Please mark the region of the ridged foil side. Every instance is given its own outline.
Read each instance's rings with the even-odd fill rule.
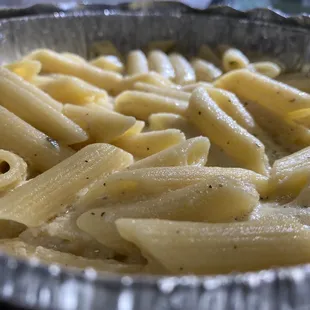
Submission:
[[[288,17],[283,14],[264,9],[242,12],[227,7],[213,8],[202,11],[194,10],[181,5],[163,4],[165,5],[145,11],[128,11],[126,6],[117,7],[73,5],[67,12],[61,12],[64,8],[53,6],[38,6],[29,8],[0,11],[0,54],[0,62],[12,61],[33,49],[45,47],[57,50],[74,52],[86,57],[90,54],[92,45],[103,40],[112,40],[122,52],[142,46],[153,40],[166,39],[173,39],[179,42],[178,49],[187,54],[195,54],[201,44],[217,45],[224,44],[235,46],[246,52],[264,54],[279,60],[287,70],[307,70],[310,57],[310,20],[309,16]],[[82,273],[69,272],[56,266],[44,266],[34,262],[24,262],[0,254],[0,299],[26,308],[43,309],[59,309],[156,310],[170,309],[177,310],[285,310],[294,309],[303,310],[310,309],[310,266],[301,266],[263,271],[255,273],[210,277],[181,277],[121,276],[113,275],[99,276],[94,270],[88,270]]]

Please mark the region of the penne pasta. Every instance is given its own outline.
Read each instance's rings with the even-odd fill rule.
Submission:
[[[0,193],[6,191],[10,190],[16,187],[26,180],[27,176],[27,164],[22,158],[15,154],[11,152],[0,149]]]
[[[174,146],[168,148],[151,156],[149,156],[141,160],[137,161],[128,168],[131,169],[136,169],[152,167],[163,167],[184,166],[188,165],[203,166],[205,165],[207,161],[210,144],[209,139],[205,137],[197,137],[185,141]]]
[[[101,56],[90,61],[90,64],[104,70],[112,71],[118,73],[123,73],[124,69],[124,66],[120,59],[117,56],[113,55],[107,55],[105,56]]]
[[[263,130],[268,133],[273,140],[280,145],[286,150],[286,154],[279,154],[278,158],[288,155],[290,153],[295,152],[305,147],[307,147],[310,143],[310,130],[307,128],[298,124],[287,118],[283,118],[276,113],[260,105],[253,102],[244,102],[247,109],[255,119],[257,123],[261,126]]]
[[[195,72],[190,63],[181,55],[176,53],[173,53],[169,55],[169,59],[173,67],[175,72],[175,76],[174,81],[178,84],[184,85],[185,84],[189,84],[195,82],[196,80]]]
[[[274,195],[281,196],[296,196],[307,183],[309,179],[310,175],[310,146],[288,156],[282,158],[276,161],[275,162],[271,170],[270,188],[270,192]]]
[[[7,69],[11,71],[22,78],[27,81],[30,81],[40,73],[41,69],[41,63],[37,61],[29,60],[23,60],[25,61],[20,61],[3,66]]]
[[[78,63],[86,63],[86,60],[82,57],[76,54],[68,52],[63,52],[65,53],[61,53],[61,55],[66,57],[71,60]]]
[[[241,183],[250,184],[254,187],[261,196],[266,196],[268,191],[268,178],[249,170],[238,168],[206,167],[191,166],[183,166],[179,167],[167,167],[145,168],[134,170],[121,171],[110,176],[105,180],[105,190],[104,194],[114,201],[142,200],[148,197],[160,194],[202,182],[211,183],[217,178],[223,176]]]
[[[148,57],[148,61],[149,69],[158,73],[166,78],[170,79],[174,79],[175,77],[175,71],[170,61],[168,56],[163,52],[159,50],[153,50],[149,52]]]
[[[171,128],[173,128],[181,130],[185,135],[188,138],[199,136],[199,131],[187,121],[187,119],[182,116],[176,114],[170,113],[154,113],[156,114],[151,114],[149,118],[148,117],[149,129],[152,130],[163,130]]]
[[[187,116],[191,122],[195,125],[216,144],[220,147],[233,158],[243,167],[265,175],[269,173],[268,159],[265,153],[264,145],[256,138],[249,133],[243,128],[237,124],[234,120],[218,107],[203,88],[198,88],[192,94],[187,112]]]
[[[245,68],[249,65],[249,60],[240,50],[233,48],[228,48],[223,54],[222,60],[223,64],[223,67],[226,72],[228,71]]]
[[[149,71],[148,68],[148,62],[146,57],[144,53],[140,50],[135,50],[128,53],[126,70],[128,75],[132,75],[139,74],[147,73]]]
[[[168,97],[173,98],[178,100],[187,101],[189,100],[190,96],[188,93],[179,89],[175,89],[166,87],[161,87],[141,82],[138,82],[134,84],[133,89],[136,90],[155,94]]]
[[[281,67],[277,64],[273,62],[267,61],[263,61],[261,62],[251,63],[247,68],[253,71],[267,76],[274,79],[274,78],[278,77],[281,73]]]
[[[180,114],[184,114],[188,104],[186,101],[182,101],[177,99],[166,97],[160,95],[143,92],[135,91],[125,91],[116,98],[115,109],[118,112],[126,115],[130,115],[142,120],[147,120],[150,115],[154,113],[163,112]]]
[[[83,105],[94,102],[107,102],[108,95],[106,91],[98,88],[78,78],[72,76],[60,75],[55,75],[52,80],[41,84],[40,88],[56,100],[63,103],[69,103],[79,105]]]
[[[166,129],[168,130],[155,131],[147,132],[129,136],[121,137],[113,141],[113,144],[121,148],[130,153],[136,157],[140,158],[144,158],[157,153],[179,143],[185,141],[185,136],[180,130],[172,129]]]
[[[208,88],[214,87],[213,84],[205,82],[200,82],[202,81],[195,83],[182,86],[181,89],[183,91],[191,93],[192,91],[198,87],[204,87],[210,89]]]
[[[71,148],[70,148],[59,143],[36,129],[12,113],[0,106],[0,148],[13,152],[22,157],[28,164],[31,170],[42,172],[49,169],[75,153]]]
[[[131,76],[125,77],[122,81],[118,89],[118,93],[119,93],[126,90],[134,89],[134,85],[139,82],[149,84],[160,87],[169,88],[176,88],[176,85],[174,84],[168,79],[155,72],[147,72],[149,73],[138,74]]]
[[[307,65],[302,67],[302,72],[283,74],[283,66],[278,65],[278,59],[258,56],[258,52],[250,52],[251,62],[241,51],[226,44],[218,45],[214,48],[207,45],[200,46],[199,54],[189,60],[174,50],[175,41],[157,41],[149,43],[146,48],[128,51],[127,63],[111,41],[96,42],[88,48],[90,61],[74,53],[38,49],[13,63],[0,66],[0,251],[23,258],[35,257],[45,263],[54,263],[80,269],[91,267],[104,272],[163,274],[209,274],[251,271],[279,266],[287,266],[310,261],[309,239],[310,235],[310,95],[286,84],[307,90]]]
[[[252,186],[237,181],[225,176],[214,176],[212,180],[208,180],[163,194],[158,197],[144,201],[126,204],[113,205],[109,207],[94,209],[86,212],[78,218],[77,226],[103,244],[116,250],[122,253],[132,252],[132,246],[122,239],[117,232],[115,221],[120,218],[155,218],[181,221],[208,222],[229,222],[246,215],[257,205],[259,198],[257,193]]]
[[[222,75],[222,71],[211,63],[206,61],[202,59],[195,59],[191,61],[191,64],[195,72],[197,82],[198,81],[212,82],[215,80],[220,76]]]
[[[62,103],[58,102],[40,90],[35,87],[30,83],[27,81],[23,79],[18,75],[3,67],[0,67],[0,76],[4,81],[8,80],[8,84],[15,88],[20,89],[21,93],[27,97],[27,93],[34,96],[39,100],[43,102],[56,110],[61,111],[62,107]],[[18,98],[13,97],[12,100],[15,99],[15,100]]]
[[[269,268],[276,266],[286,266],[308,262],[310,258],[310,250],[308,246],[310,235],[309,230],[294,220],[277,218],[274,222],[266,221],[258,221],[224,224],[215,224],[165,221],[153,219],[145,220],[121,219],[116,221],[117,228],[121,236],[125,239],[139,247],[146,257],[159,263],[170,273],[195,274],[207,274],[228,273],[238,271],[250,271]]]
[[[88,186],[92,181],[104,178],[108,174],[123,167],[128,166],[132,161],[131,155],[119,149],[107,144],[94,144],[88,146],[49,170],[36,177],[22,186],[17,188],[0,199],[0,219],[12,220],[24,224],[29,227],[35,227],[42,224],[70,206],[77,198],[77,193],[84,188]]]
[[[310,108],[310,95],[302,92],[294,88],[282,83],[269,78],[269,77],[247,70],[236,70],[221,77],[215,82],[215,86],[221,88],[228,90],[236,94],[241,100],[252,101],[263,106],[284,117],[290,112],[305,108]]]
[[[55,139],[67,144],[72,144],[84,141],[87,139],[87,133],[51,105],[47,104],[48,101],[54,102],[53,99],[46,95],[40,90],[20,78],[6,69],[0,67],[0,91],[1,93],[0,104],[36,128],[42,131]],[[49,99],[46,102],[45,96]],[[28,90],[28,88],[33,89],[34,90]]]
[[[87,63],[80,63],[68,58],[67,57],[47,49],[42,49],[40,50],[36,50],[30,54],[26,56],[26,59],[30,59],[39,61],[42,65],[42,70],[46,73],[58,73],[67,75],[71,75],[79,78],[100,88],[102,88],[109,92],[115,92],[119,86],[122,80],[122,76],[117,73],[100,69]]]
[[[5,253],[20,258],[36,258],[41,262],[47,264],[57,264],[62,266],[80,269],[90,268],[94,268],[101,272],[127,273],[138,272],[142,269],[142,266],[125,264],[118,262],[114,260],[102,260],[88,259],[70,254],[57,251],[39,246],[37,247],[27,244],[23,242],[18,239],[11,239],[7,240],[0,240],[0,250]]]
[[[237,96],[232,93],[231,92],[212,87],[210,87],[205,88],[209,95],[216,103],[220,108],[232,118],[241,126],[247,130],[251,133],[256,129],[256,125],[254,120],[250,113],[247,111],[239,100]]]
[[[85,106],[78,106],[70,104],[66,104],[63,109],[63,113],[87,132],[91,140],[97,142],[110,142],[123,134],[131,127],[135,124],[135,118],[123,115],[109,110],[99,106],[100,105],[93,104]]]

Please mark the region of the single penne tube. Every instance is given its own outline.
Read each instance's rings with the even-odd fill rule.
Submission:
[[[45,49],[35,50],[30,54],[26,56],[26,59],[30,59],[39,61],[42,65],[42,70],[46,73],[57,73],[75,76],[83,80],[100,88],[102,88],[109,92],[115,92],[122,80],[122,76],[117,73],[100,69],[90,64],[86,63],[80,63],[68,58],[67,57],[53,51]]]
[[[101,208],[89,210],[80,216],[77,221],[78,227],[87,233],[103,244],[116,250],[122,253],[130,252],[132,247],[128,242],[121,238],[118,233],[115,225],[115,221],[120,218],[152,218],[182,221],[205,222],[228,222],[233,221],[237,218],[241,218],[251,212],[257,204],[259,200],[259,196],[253,187],[225,176],[212,177],[214,179],[210,182],[205,181],[166,193],[154,198],[130,204],[122,204]]]
[[[196,59],[198,58],[191,60],[191,64],[194,70],[195,70],[196,80],[199,81],[212,82],[222,75],[223,72],[213,64],[202,59]]]
[[[119,95],[116,99],[115,106],[115,111],[127,115],[133,116],[141,120],[147,120],[150,115],[154,113],[163,112],[173,113],[180,114],[184,114],[186,109],[188,105],[188,102],[155,94],[137,91],[125,91]]]
[[[71,60],[78,63],[86,63],[86,60],[82,57],[77,54],[68,52],[64,52],[62,53],[61,54],[61,55],[66,57]]]
[[[8,64],[4,66],[7,69],[18,75],[22,78],[27,81],[31,81],[34,77],[38,75],[41,70],[41,63],[37,61],[31,60],[23,60],[25,61],[21,61],[13,63]]]
[[[191,122],[199,128],[203,134],[209,137],[211,141],[219,146],[228,154],[238,162],[243,168],[250,169],[256,172],[264,175],[268,175],[269,171],[268,159],[265,153],[265,147],[259,140],[242,127],[223,111],[220,109],[203,88],[198,88],[192,94],[187,112],[187,116]]]
[[[190,97],[190,94],[186,92],[179,89],[170,88],[166,87],[161,87],[141,82],[138,82],[134,84],[133,89],[136,90],[151,93],[177,99],[179,100],[188,101]]]
[[[213,87],[205,87],[205,88],[209,95],[217,104],[220,108],[237,122],[241,126],[247,130],[251,133],[256,129],[256,125],[254,120],[250,113],[247,111],[236,95],[228,91]]]
[[[84,188],[87,188],[92,181],[106,177],[108,174],[127,166],[132,163],[132,156],[129,154],[113,146],[106,144],[92,144],[84,148],[80,151],[60,163],[54,167],[37,176],[28,182],[12,191],[0,199],[0,219],[5,219],[15,221],[24,224],[29,227],[35,227],[41,225],[70,206],[77,198],[77,193]]]
[[[215,82],[215,86],[221,88],[228,90],[236,94],[241,100],[248,101],[252,101],[265,107],[273,111],[281,116],[285,116],[289,113],[299,109],[310,108],[310,95],[299,90],[265,76],[249,70],[236,70],[222,76]]]
[[[266,221],[253,221],[240,223],[218,224],[168,221],[152,219],[135,219],[121,219],[116,221],[117,228],[121,236],[126,240],[135,244],[143,252],[146,257],[156,261],[164,266],[170,273],[195,274],[218,274],[234,272],[258,270],[280,266],[286,266],[307,263],[310,258],[310,250],[308,246],[310,233],[307,228],[294,220],[277,218],[274,222]]]
[[[175,77],[175,72],[167,54],[162,51],[158,50],[153,50],[149,52],[148,57],[148,61],[149,69],[158,73],[166,78],[170,79],[174,79]]]
[[[198,87],[204,87],[209,88],[214,87],[213,84],[205,82],[201,82],[201,81],[196,83],[185,85],[184,84],[181,88],[181,90],[186,92],[190,93],[195,89]]]
[[[301,91],[308,93],[310,93],[309,76],[307,73],[299,72],[293,73],[286,73],[282,74],[276,78],[277,80],[290,86],[298,89]]]
[[[105,180],[105,194],[110,198],[119,202],[121,196],[122,202],[126,200],[143,200],[143,198],[160,194],[202,182],[211,183],[217,178],[222,176],[230,178],[246,184],[252,184],[259,194],[264,197],[268,194],[268,178],[249,170],[238,168],[208,167],[183,166],[179,167],[165,167],[145,168],[134,170],[121,171],[110,176]]]
[[[147,132],[129,136],[121,137],[113,141],[113,144],[123,149],[138,158],[144,158],[150,156],[182,142],[186,139],[184,134],[180,130],[174,129],[166,129],[168,130],[155,131]]]
[[[4,150],[0,150],[0,193],[5,191],[10,190],[17,186],[26,180],[27,176],[27,164],[22,158],[15,154],[11,152]]]
[[[275,143],[273,141],[256,123],[252,115],[248,112],[244,106],[234,94],[228,91],[227,91],[213,87],[205,87],[209,95],[217,104],[222,110],[235,120],[238,124],[244,128],[251,134],[261,141],[265,146],[265,151],[271,164],[274,160],[284,156],[287,154],[282,147]],[[210,156],[212,157],[212,150],[211,148]]]
[[[144,53],[140,50],[132,50],[134,51],[130,51],[127,57],[127,59],[126,70],[128,75],[132,75],[146,73],[149,71],[148,68],[148,62],[146,57]]]
[[[23,158],[28,164],[31,170],[42,172],[49,169],[75,153],[71,148],[61,144],[39,131],[6,109],[0,106],[0,130],[1,134],[0,139],[0,148],[13,152]]]
[[[32,84],[39,88],[43,87],[47,84],[53,82],[53,81],[55,78],[55,76],[53,75],[40,75],[33,77],[31,81]],[[62,105],[61,104],[59,110],[63,109],[62,108]]]
[[[188,165],[203,166],[206,164],[208,158],[208,154],[210,146],[210,142],[208,138],[204,137],[197,137],[185,141],[174,146],[172,146],[162,151],[151,156],[145,158],[136,162],[127,169],[131,169],[130,170],[143,168],[154,167],[163,167],[184,166]]]
[[[86,132],[56,109],[45,101],[45,95],[50,101],[54,102],[52,98],[45,94],[39,89],[23,80],[13,73],[6,69],[0,67],[0,91],[1,93],[0,104],[36,128],[47,134],[53,138],[67,144],[72,144],[84,141],[88,139]],[[32,88],[36,89],[36,93],[32,90],[30,91],[26,88]]]
[[[240,50],[233,48],[228,48],[223,54],[222,59],[223,67],[226,72],[228,71],[245,68],[250,64],[249,60]]]
[[[272,139],[276,143],[284,147],[287,153],[281,155],[277,157],[280,158],[289,154],[297,151],[305,147],[309,146],[310,142],[310,130],[304,126],[298,124],[291,120],[286,117],[284,118],[275,112],[257,103],[247,101],[245,105],[247,109],[255,119],[258,125],[266,132],[267,132]]]
[[[171,128],[179,129],[180,130],[184,133],[187,138],[190,138],[195,137],[200,135],[199,131],[193,126],[188,122],[186,118],[177,114],[169,113],[154,113],[156,114],[151,114],[149,118],[148,117],[149,129],[152,130],[163,130]]]
[[[34,96],[39,100],[43,102],[56,110],[61,111],[62,107],[61,103],[55,100],[33,85],[27,81],[22,78],[18,75],[3,67],[0,67],[0,75],[1,79],[4,79],[9,81],[10,82],[24,94],[29,93]],[[39,76],[37,76],[33,78],[37,78]]]
[[[175,72],[175,76],[174,81],[178,84],[182,85],[187,84],[194,83],[196,80],[195,72],[190,63],[181,55],[176,53],[173,53],[169,55],[169,59],[173,67]]]
[[[90,61],[90,64],[97,67],[101,69],[115,72],[119,73],[123,73],[124,69],[124,66],[122,62],[117,56],[113,55],[107,55],[105,56],[101,56],[94,59]]]
[[[299,151],[275,161],[273,166],[271,170],[270,185],[270,193],[274,195],[281,196],[296,196],[307,183],[309,179],[310,175],[310,146]]]
[[[123,135],[118,138],[125,138],[141,133],[145,126],[145,122],[143,121],[136,120],[135,124],[126,131]]]
[[[106,91],[84,81],[78,78],[72,76],[62,75],[54,75],[52,80],[40,85],[40,89],[41,89],[52,97],[56,100],[63,103],[68,103],[80,105],[84,105],[90,103],[99,101],[103,102],[107,101],[108,95]]]
[[[132,265],[121,263],[111,259],[104,260],[94,259],[89,259],[67,253],[57,251],[39,246],[37,247],[26,243],[18,239],[5,239],[0,241],[0,251],[10,255],[25,259],[34,258],[45,264],[57,264],[65,267],[82,269],[89,268],[93,268],[98,271],[102,272],[127,273],[139,272],[142,268],[142,266],[132,264]]]
[[[281,67],[277,64],[273,62],[267,61],[261,61],[263,62],[258,62],[252,63],[247,66],[247,68],[253,71],[267,76],[271,78],[275,78],[279,76],[281,73]]]
[[[174,84],[168,79],[155,72],[151,71],[151,72],[141,74],[137,74],[132,76],[124,77],[124,78],[119,86],[118,91],[118,93],[122,92],[122,91],[134,89],[134,85],[139,82],[149,84],[160,87],[169,88],[176,88],[176,85]]]
[[[123,134],[131,127],[135,124],[135,118],[133,117],[123,115],[107,109],[98,105],[94,103],[86,106],[80,106],[69,104],[64,105],[63,113],[87,132],[91,140],[98,142],[105,142],[107,143],[115,139]]]

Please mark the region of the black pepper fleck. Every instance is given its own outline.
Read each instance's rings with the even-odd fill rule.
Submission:
[[[101,215],[101,217],[103,217],[105,213],[106,212],[102,212]]]
[[[88,160],[85,160],[86,163],[88,163]]]
[[[209,185],[209,188],[212,189],[212,185]]]
[[[93,212],[91,212],[91,215],[95,215],[95,213]]]
[[[86,177],[87,181],[89,178],[90,177]]]
[[[148,152],[150,149],[148,146],[147,148]]]
[[[106,186],[106,183],[103,183],[103,186]]]
[[[296,101],[295,97],[294,99],[289,100],[289,102],[295,102]]]
[[[201,115],[201,111],[198,111],[198,115]]]
[[[233,245],[235,246],[232,248],[237,249],[237,245]]]

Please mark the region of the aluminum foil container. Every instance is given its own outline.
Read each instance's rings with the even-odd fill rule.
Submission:
[[[310,16],[289,17],[266,9],[260,9],[247,12],[240,12],[227,7],[211,8],[204,11],[196,11],[185,6],[165,3],[142,11],[129,11],[126,5],[116,7],[72,5],[67,12],[63,12],[64,8],[51,5],[20,9],[0,10],[0,62],[12,61],[34,49],[45,47],[60,51],[74,52],[86,57],[91,54],[93,43],[111,39],[122,52],[141,47],[153,40],[173,39],[177,41],[180,51],[187,54],[195,54],[199,46],[206,43],[215,46],[221,44],[234,46],[247,53],[259,53],[280,61],[288,71],[309,70],[310,50]],[[185,276],[179,277],[165,277],[141,275],[133,276],[105,275],[100,277],[94,270],[87,270],[79,273],[65,270],[57,266],[45,266],[33,261],[27,262],[0,254],[0,300],[22,308],[72,310],[76,309],[133,310],[271,310],[310,309],[310,264],[288,268],[265,270],[261,272],[208,277]]]

